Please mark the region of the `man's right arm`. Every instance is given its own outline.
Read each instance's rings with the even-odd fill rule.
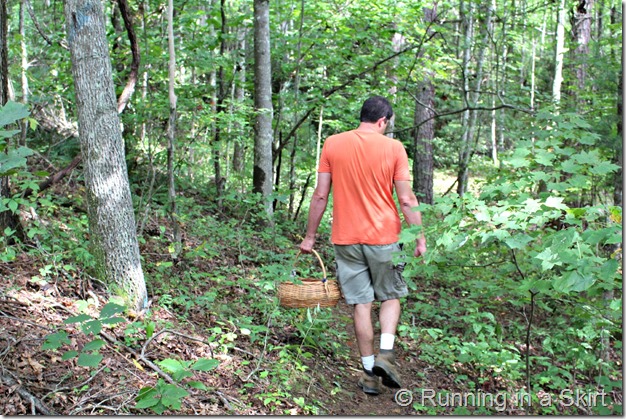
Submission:
[[[306,235],[300,246],[300,250],[304,253],[310,253],[314,246],[316,233],[326,208],[331,186],[331,173],[319,173],[318,178],[317,185],[312,197],[309,210],[307,229]]]

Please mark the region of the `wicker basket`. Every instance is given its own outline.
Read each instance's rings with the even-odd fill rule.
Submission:
[[[323,274],[323,279],[304,278],[300,280],[303,284],[295,284],[292,282],[286,282],[280,283],[278,290],[279,303],[284,307],[293,308],[312,308],[317,306],[322,307],[330,307],[335,306],[341,297],[340,289],[336,280],[327,280],[327,276],[325,267],[318,253],[314,249],[312,251],[319,261]]]

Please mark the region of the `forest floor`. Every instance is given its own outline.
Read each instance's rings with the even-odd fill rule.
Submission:
[[[31,279],[39,273],[25,257],[21,262],[0,266],[0,276],[14,279],[9,283],[4,283],[0,301],[0,415],[38,414],[71,415],[142,413],[133,409],[134,399],[142,387],[155,384],[157,372],[144,361],[177,357],[187,359],[203,357],[220,359],[220,366],[216,371],[195,374],[209,388],[209,392],[199,391],[185,398],[177,414],[225,415],[230,414],[273,414],[271,407],[252,395],[266,392],[261,378],[249,380],[255,385],[244,387],[262,353],[257,345],[239,345],[227,353],[215,353],[218,347],[207,344],[198,330],[211,321],[211,317],[204,319],[197,313],[184,322],[164,307],[154,307],[152,317],[168,324],[170,333],[164,331],[149,344],[129,352],[123,326],[106,327],[102,334],[108,345],[99,352],[105,357],[97,368],[79,367],[74,360],[61,360],[61,353],[42,349],[42,343],[65,319],[78,313],[78,301],[87,299],[95,312],[108,300],[104,290],[89,291],[87,296],[64,281],[53,284],[34,283]],[[392,415],[415,414],[411,406],[403,407],[393,400],[397,390],[384,387],[380,396],[366,396],[356,385],[362,370],[350,319],[351,308],[342,302],[332,309],[338,315],[334,327],[346,329],[344,345],[350,348],[350,355],[345,357],[319,356],[310,365],[311,374],[301,374],[302,393],[321,402],[321,414],[338,415]],[[418,361],[412,345],[397,347],[399,364],[404,386],[410,389],[424,385],[415,380],[419,371],[428,373],[429,386],[446,387],[449,377]],[[90,340],[71,325],[67,325],[71,338],[70,347],[80,349]],[[290,331],[275,331],[274,340],[289,339]],[[295,403],[291,408],[292,413],[304,413]]]

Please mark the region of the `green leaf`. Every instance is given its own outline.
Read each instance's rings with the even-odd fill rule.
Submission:
[[[526,234],[522,233],[511,237],[504,239],[505,244],[512,249],[523,249],[529,243],[534,239]]]
[[[573,291],[579,292],[584,291],[591,287],[595,281],[592,276],[584,274],[582,276],[578,271],[574,270],[574,271],[565,272],[561,277],[553,281],[553,286],[555,290],[566,293]]]
[[[25,167],[27,162],[26,157],[27,157],[33,154],[32,150],[26,147],[19,147],[19,148],[11,150],[6,154],[4,153],[0,153],[0,175],[5,176],[18,168]]]
[[[181,405],[181,401],[180,399],[189,395],[187,391],[180,387],[171,384],[167,384],[163,389],[161,394],[162,394],[161,402],[162,402],[164,406],[169,407],[175,410],[180,409]]]
[[[191,365],[191,369],[198,371],[209,371],[215,369],[219,365],[219,361],[215,359],[199,358],[195,363]]]
[[[614,172],[621,167],[617,165],[607,161],[603,161],[592,165],[589,169],[590,173],[602,176]]]
[[[544,204],[544,205],[549,207],[558,209],[565,210],[569,207],[563,203],[564,198],[560,197],[549,196],[546,200]]]
[[[163,360],[156,363],[167,371],[172,374],[172,376],[176,381],[180,381],[185,378],[193,376],[193,374],[186,370],[186,364],[180,361],[168,358],[168,359]]]
[[[105,318],[101,320],[101,323],[104,324],[115,324],[127,321],[123,318],[119,317],[108,317],[110,318]]]
[[[43,350],[51,349],[56,350],[64,344],[70,344],[71,342],[66,332],[64,331],[61,331],[54,333],[47,336],[45,341],[42,345]]]
[[[561,170],[567,173],[576,173],[581,171],[582,167],[582,166],[570,160],[566,160],[568,161],[563,162],[561,166]]]
[[[160,398],[158,393],[156,389],[152,387],[145,387],[140,390],[138,395],[135,399],[136,403],[135,408],[140,409],[149,408],[155,406],[160,402]]]
[[[90,342],[89,342],[83,347],[83,351],[96,351],[105,346],[106,342],[104,340],[100,339],[96,339]]]
[[[63,323],[66,324],[70,324],[83,322],[89,320],[93,320],[91,319],[93,318],[88,315],[84,314],[80,314],[80,315],[70,317],[66,319]]]
[[[160,361],[155,362],[157,363],[157,364],[166,370],[171,373],[174,373],[179,371],[184,370],[185,366],[178,360],[168,358]]]
[[[535,158],[536,162],[542,165],[547,166],[552,166],[553,163],[552,163],[555,158],[555,156],[552,152],[545,150],[539,150],[536,154]]]
[[[110,302],[109,301],[102,309],[100,313],[100,318],[106,318],[115,316],[116,314],[123,313],[127,307]]]
[[[187,384],[191,387],[196,389],[203,390],[208,390],[207,386],[201,382],[197,381],[189,381]]]
[[[77,363],[79,366],[90,367],[97,367],[100,362],[103,358],[104,357],[100,354],[92,354],[82,352],[79,356]]]
[[[78,356],[78,351],[72,350],[64,352],[61,359],[65,361],[75,357]]]
[[[82,325],[82,329],[85,334],[89,334],[91,333],[95,335],[97,335],[101,332],[102,328],[102,324],[100,320],[95,319],[90,321],[86,322]]]
[[[18,120],[28,117],[30,113],[26,107],[22,104],[17,103],[12,101],[8,101],[0,110],[0,127],[2,127],[12,123]]]
[[[529,198],[525,201],[524,202],[525,207],[524,207],[523,211],[530,214],[534,213],[540,210],[541,208],[541,202],[538,200]]]
[[[544,271],[550,269],[556,265],[561,265],[562,263],[559,258],[559,255],[553,253],[551,248],[546,248],[546,249],[534,257],[542,261],[541,266]]]

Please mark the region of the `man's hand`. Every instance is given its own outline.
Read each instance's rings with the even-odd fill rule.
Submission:
[[[417,257],[424,255],[426,251],[426,243],[425,238],[421,238],[417,240],[417,244],[414,252],[414,256]]]
[[[305,238],[300,245],[300,251],[303,253],[308,254],[312,252],[313,247],[315,243],[315,237],[312,238],[306,237]]]

